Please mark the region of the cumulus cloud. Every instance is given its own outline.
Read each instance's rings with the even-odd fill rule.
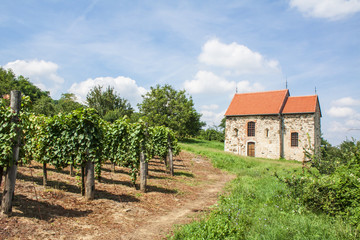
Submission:
[[[328,112],[329,115],[333,117],[348,117],[352,116],[356,113],[352,108],[346,107],[331,107]]]
[[[133,107],[137,107],[135,105],[141,101],[141,95],[144,95],[147,91],[146,89],[137,85],[135,80],[123,76],[119,76],[115,78],[111,77],[99,77],[91,80],[91,78],[79,83],[75,83],[70,87],[69,92],[74,93],[79,101],[85,103],[86,99],[86,96],[91,89],[99,85],[105,88],[109,86],[114,87],[114,90],[123,98],[127,99]]]
[[[350,127],[351,128],[360,128],[360,118],[359,114],[357,114],[357,118],[348,119],[346,122],[346,125]]]
[[[235,82],[231,82],[226,80],[227,79],[222,78],[211,72],[205,71],[198,71],[195,76],[193,80],[187,81],[186,80],[184,85],[186,90],[191,93],[195,94],[200,93],[220,93],[227,92],[233,90],[234,92],[235,88]]]
[[[348,131],[350,129],[347,127],[343,125],[345,124],[336,121],[332,121],[334,122],[331,122],[330,127],[328,131],[330,132],[339,133],[343,133]]]
[[[219,105],[215,104],[211,104],[209,105],[203,105],[202,104],[201,109],[206,110],[217,110],[219,107]]]
[[[329,116],[339,118],[341,119],[341,122],[337,120],[338,121],[333,121],[329,127],[328,131],[331,132],[342,135],[346,135],[353,136],[355,129],[356,131],[360,130],[360,111],[359,113],[360,100],[355,99],[351,97],[345,97],[339,99],[332,102],[332,106],[327,112]]]
[[[341,19],[356,13],[360,11],[360,0],[290,0],[290,5],[292,8],[296,8],[302,13],[307,16],[319,18],[324,18],[328,19],[335,20]]]
[[[198,58],[199,62],[203,63],[210,66],[221,67],[227,69],[229,73],[238,75],[241,74],[262,73],[266,73],[270,71],[279,71],[279,65],[278,61],[264,58],[260,53],[252,51],[247,47],[243,45],[238,44],[234,42],[230,44],[226,44],[222,43],[216,38],[208,41],[203,45],[202,51]]]
[[[334,105],[341,106],[360,106],[360,100],[354,99],[350,97],[345,97],[340,99],[339,99],[333,102]]]
[[[207,126],[210,127],[214,125],[219,125],[223,117],[224,117],[225,111],[218,113],[220,112],[211,111],[207,110],[203,110],[199,112],[202,114],[201,120],[206,122]]]
[[[264,89],[260,83],[256,83],[252,84],[248,81],[241,81],[237,83],[234,81],[229,81],[224,78],[218,76],[212,72],[206,71],[198,71],[193,80],[185,81],[184,86],[187,91],[192,94],[208,93],[226,93],[235,92],[237,88],[238,92],[246,92],[259,91]]]
[[[6,69],[11,69],[17,75],[21,75],[28,78],[33,83],[38,87],[43,90],[50,91],[51,96],[54,96],[60,88],[62,83],[64,83],[64,79],[58,75],[57,71],[59,67],[57,64],[50,61],[39,60],[35,59],[36,60],[18,60],[10,62],[3,66]]]
[[[252,92],[263,91],[265,89],[264,86],[259,83],[257,83],[251,84],[249,81],[245,80],[243,81],[241,81],[236,84],[237,88],[237,92],[239,93]]]

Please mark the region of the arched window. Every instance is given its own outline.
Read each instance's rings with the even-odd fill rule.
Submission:
[[[298,147],[298,134],[297,132],[293,132],[292,134],[291,132],[291,146],[294,147]]]
[[[248,136],[255,136],[255,122],[248,122],[247,128]]]
[[[235,137],[238,137],[238,129],[236,127],[234,130]]]

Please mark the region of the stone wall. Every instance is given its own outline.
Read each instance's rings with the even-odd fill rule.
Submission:
[[[245,116],[227,117],[226,121],[225,138],[225,151],[231,152],[240,155],[247,156],[248,143],[251,142],[255,143],[255,157],[268,158],[277,159],[281,157],[281,123],[280,116],[274,115],[260,115],[258,116]],[[304,149],[313,150],[317,153],[320,151],[321,137],[320,110],[319,107],[315,113],[307,114],[287,114],[282,116],[283,120],[283,128],[282,132],[283,140],[283,156],[285,159],[302,161],[304,158]],[[247,133],[247,123],[251,121],[255,122],[255,137],[249,137]],[[298,133],[298,147],[291,147],[291,133],[296,132]]]
[[[320,154],[321,146],[321,112],[319,104],[318,103],[316,107],[315,118],[315,153],[316,155]]]
[[[275,115],[260,115],[258,116],[245,116],[227,117],[226,121],[225,140],[225,151],[226,151],[245,156],[247,156],[247,151],[248,143],[251,142],[255,143],[255,157],[267,158],[271,158],[276,159],[280,157],[280,125],[279,116]],[[251,137],[247,136],[247,123],[251,121],[255,122],[255,136]]]
[[[309,114],[289,114],[283,115],[284,119],[284,158],[290,160],[295,160],[302,161],[305,157],[304,152],[304,148],[310,150],[315,148],[315,141],[317,144],[318,140],[315,135],[315,129],[317,124],[315,124],[315,113]],[[298,133],[298,147],[291,146],[291,134],[296,132]]]

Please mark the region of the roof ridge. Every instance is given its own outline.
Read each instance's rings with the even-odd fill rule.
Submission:
[[[263,93],[270,93],[275,92],[290,91],[287,89],[282,89],[284,90],[279,90],[263,91],[255,92],[239,93],[235,93],[235,95],[249,95]]]
[[[289,98],[295,98],[308,97],[318,97],[318,95],[314,94],[316,95],[312,95],[298,96],[289,96]]]

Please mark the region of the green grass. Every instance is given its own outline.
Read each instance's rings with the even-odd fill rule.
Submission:
[[[227,186],[229,192],[220,197],[217,207],[209,214],[203,216],[201,220],[179,228],[171,239],[356,239],[355,234],[349,226],[339,219],[332,218],[324,214],[310,212],[295,199],[291,198],[287,187],[275,177],[274,173],[284,174],[295,169],[301,170],[301,163],[283,160],[274,160],[242,157],[223,152],[223,146],[214,142],[192,140],[181,143],[181,149],[207,157],[212,161],[215,166],[228,171],[237,175],[236,179]]]

